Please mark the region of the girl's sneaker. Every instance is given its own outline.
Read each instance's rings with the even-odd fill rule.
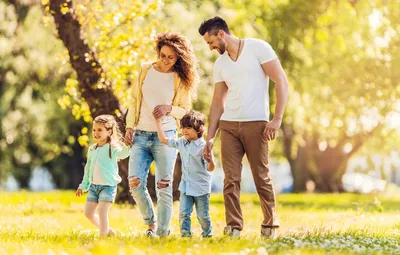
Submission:
[[[115,236],[116,234],[116,232],[111,228],[109,228],[107,235],[107,236],[111,237],[109,236]]]

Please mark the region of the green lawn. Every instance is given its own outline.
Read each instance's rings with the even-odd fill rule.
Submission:
[[[194,216],[192,220],[192,227],[195,231],[195,236],[190,239],[179,238],[178,208],[180,202],[175,202],[172,224],[172,236],[162,239],[148,239],[143,234],[145,228],[138,209],[129,205],[113,205],[110,212],[110,224],[119,234],[115,237],[100,239],[96,228],[90,224],[83,214],[85,198],[76,198],[73,192],[58,192],[38,193],[22,192],[16,193],[0,192],[0,254],[144,254],[312,254],[400,254],[400,197],[385,195],[375,196],[371,195],[339,194],[326,195],[310,194],[289,194],[279,195],[277,209],[281,227],[277,238],[272,240],[262,240],[259,235],[262,218],[257,195],[242,195],[242,208],[245,219],[245,226],[240,240],[232,240],[222,235],[222,231],[225,226],[223,200],[221,194],[211,194],[211,212],[214,234],[214,238],[202,240],[200,236],[200,228]]]

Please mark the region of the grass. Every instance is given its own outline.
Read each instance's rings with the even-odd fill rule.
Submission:
[[[210,207],[213,226],[214,238],[201,240],[199,225],[193,214],[192,227],[196,236],[190,239],[179,237],[178,209],[179,201],[174,204],[172,224],[172,236],[165,238],[148,239],[143,235],[145,228],[138,208],[127,205],[113,205],[110,211],[110,224],[118,232],[117,236],[104,239],[99,238],[97,229],[83,216],[84,198],[76,198],[72,191],[58,191],[44,193],[18,192],[19,193],[0,192],[0,254],[150,254],[297,254],[400,254],[400,197],[386,195],[374,196],[370,195],[342,194],[323,195],[319,194],[279,194],[277,209],[281,227],[277,238],[272,240],[264,240],[259,237],[260,225],[262,217],[258,196],[247,194],[242,195],[242,209],[245,221],[245,227],[239,240],[232,240],[222,235],[222,231],[225,224],[223,197],[219,194],[212,194]]]

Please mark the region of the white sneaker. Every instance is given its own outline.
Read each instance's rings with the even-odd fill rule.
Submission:
[[[150,238],[152,238],[156,236],[156,234],[155,230],[149,229],[147,229],[145,233],[146,236]]]

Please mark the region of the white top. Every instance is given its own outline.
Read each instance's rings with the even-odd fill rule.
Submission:
[[[141,130],[155,132],[157,131],[156,127],[156,123],[154,118],[152,114],[154,109],[158,105],[171,105],[174,95],[174,73],[165,73],[155,70],[152,65],[148,71],[142,87],[143,98],[140,113],[140,117],[136,129]],[[162,126],[164,131],[176,129],[177,127],[175,118],[169,115],[165,115],[161,120]]]
[[[99,163],[96,160],[93,171],[92,183],[98,185],[107,185],[107,184],[104,179],[100,169]]]
[[[232,121],[269,121],[269,96],[268,92],[269,86],[269,78],[264,72],[261,65],[277,58],[276,54],[270,45],[266,42],[258,39],[248,38],[241,40],[244,45],[236,63],[230,58],[227,51],[216,60],[213,73],[214,83],[225,82],[228,88],[227,96],[225,104],[224,112],[221,117],[221,120]]]

